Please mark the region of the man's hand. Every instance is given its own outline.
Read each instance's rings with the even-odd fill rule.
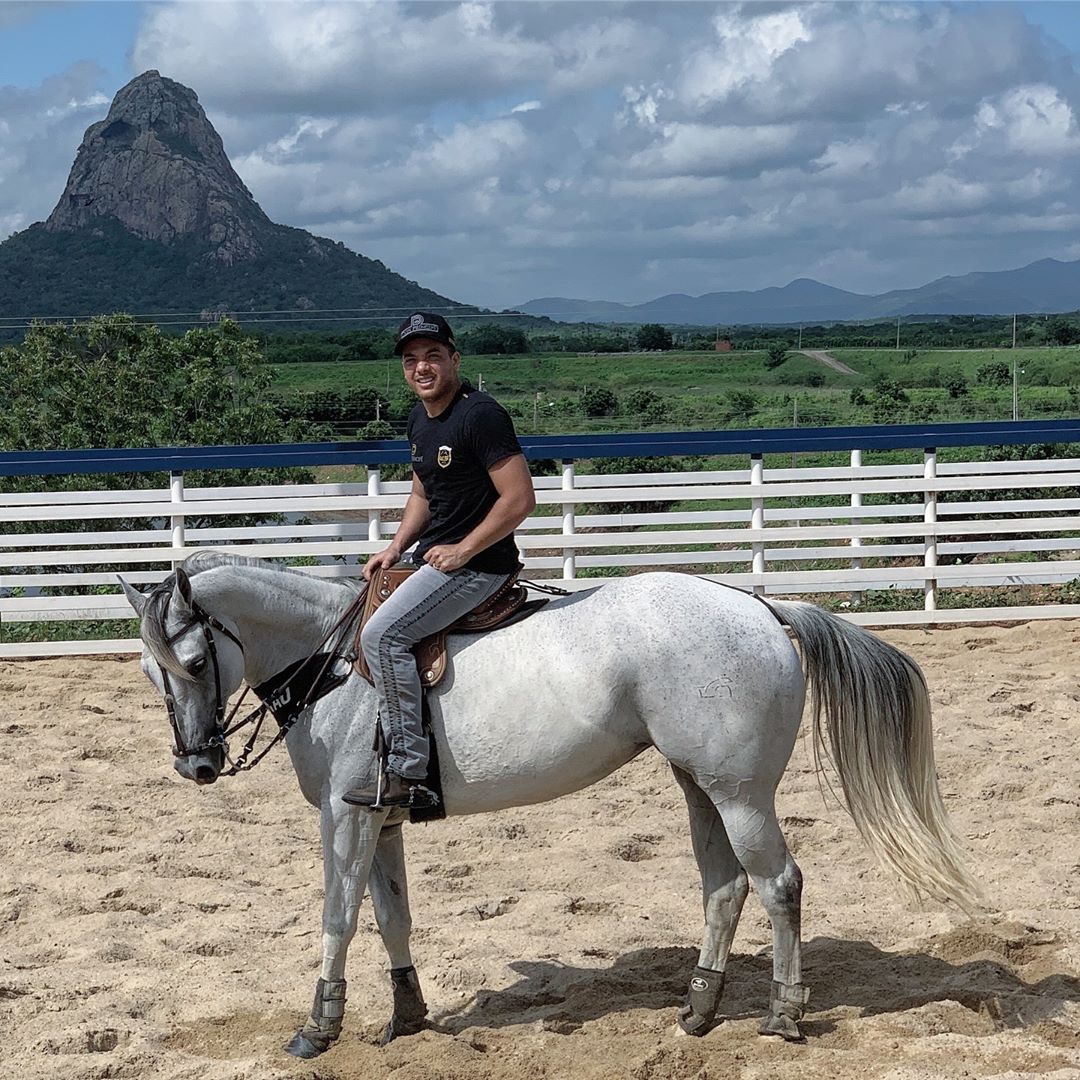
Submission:
[[[397,546],[392,544],[383,550],[370,557],[363,568],[363,576],[365,580],[370,581],[377,570],[384,567],[391,567],[401,559],[401,552]]]
[[[441,572],[449,574],[462,567],[469,561],[471,554],[460,544],[435,545],[428,550],[425,556],[426,563]]]

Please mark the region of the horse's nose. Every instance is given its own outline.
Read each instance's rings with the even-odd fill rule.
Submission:
[[[210,784],[216,781],[218,777],[218,770],[211,765],[207,764],[201,764],[196,767],[194,779],[197,784]]]

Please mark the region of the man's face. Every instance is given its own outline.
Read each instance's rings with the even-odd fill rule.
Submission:
[[[428,338],[416,337],[407,342],[402,354],[403,369],[406,381],[422,402],[438,401],[456,391],[459,381],[460,353],[452,351],[443,343]]]

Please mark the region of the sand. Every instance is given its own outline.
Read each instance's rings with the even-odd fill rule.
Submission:
[[[381,1049],[374,1042],[390,1011],[387,965],[367,905],[350,955],[348,1012],[341,1042],[315,1062],[296,1062],[280,1049],[307,1012],[318,972],[321,871],[316,816],[299,795],[286,755],[275,753],[254,774],[198,789],[173,773],[164,709],[132,658],[0,663],[0,1077],[20,1080],[165,1077],[171,1080],[418,1078],[784,1078],[1080,1077],[1080,692],[1076,677],[1080,622],[892,632],[883,635],[923,663],[933,693],[942,791],[979,879],[998,909],[975,921],[949,910],[911,906],[872,861],[840,807],[819,794],[807,737],[800,738],[779,794],[779,813],[805,877],[805,971],[812,994],[803,1047],[757,1036],[771,977],[768,923],[752,894],[737,935],[722,1009],[728,1019],[702,1039],[673,1037],[673,1019],[696,955],[702,917],[682,798],[661,758],[650,752],[600,785],[554,804],[406,829],[417,963],[434,1021],[433,1029]]]

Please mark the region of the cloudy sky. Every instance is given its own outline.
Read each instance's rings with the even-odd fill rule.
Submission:
[[[499,308],[550,295],[635,302],[666,293],[765,287],[805,276],[864,293],[917,285],[942,275],[1015,267],[1042,257],[1080,259],[1080,191],[1073,181],[1080,163],[1080,3],[685,4],[681,3],[397,3],[223,2],[0,3],[0,239],[46,216],[59,196],[83,130],[104,115],[117,88],[150,67],[195,89],[242,177],[271,218],[338,240],[455,299]]]

